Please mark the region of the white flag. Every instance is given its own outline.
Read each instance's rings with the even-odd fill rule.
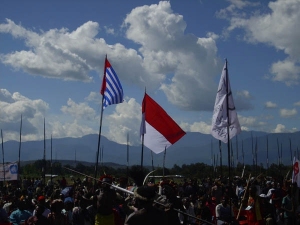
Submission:
[[[241,132],[241,128],[238,119],[234,104],[233,98],[232,96],[230,84],[228,76],[227,61],[226,61],[224,66],[219,84],[218,90],[215,102],[214,110],[212,119],[212,123],[211,132],[212,136],[221,141],[227,144],[228,140],[228,125],[229,127],[229,138],[232,138]],[[230,113],[227,116],[227,110]],[[227,94],[228,96],[228,105],[227,102]],[[228,122],[229,119],[229,124]]]
[[[292,182],[292,183],[296,182],[298,187],[300,187],[300,180],[299,167],[300,161],[294,157],[293,164]]]

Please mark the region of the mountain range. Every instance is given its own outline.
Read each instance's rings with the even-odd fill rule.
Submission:
[[[242,131],[239,135],[231,139],[230,149],[233,154],[232,160],[235,164],[239,163],[243,163],[243,151],[244,153],[244,164],[252,164],[256,149],[257,149],[257,161],[258,165],[263,164],[266,168],[267,156],[267,151],[269,166],[273,163],[277,164],[279,155],[283,164],[291,164],[291,159],[295,154],[299,159],[300,137],[300,132],[288,133],[267,133],[255,131]],[[197,132],[187,132],[187,134],[172,146],[167,149],[165,160],[165,167],[172,168],[175,164],[179,166],[197,163],[213,164],[213,158],[218,159],[218,166],[220,159],[220,154],[219,141],[208,134],[204,134]],[[52,160],[69,160],[90,162],[95,163],[98,143],[98,134],[91,134],[78,138],[60,138],[52,140]],[[101,136],[102,161],[123,165],[127,165],[127,148],[129,153],[129,165],[141,165],[141,157],[142,145],[138,146],[129,146],[111,141],[104,136]],[[21,153],[20,160],[25,161],[43,159],[44,151],[44,140],[38,141],[29,141],[21,143]],[[19,142],[15,141],[8,141],[3,144],[5,162],[17,161],[19,153]],[[154,167],[163,166],[164,153],[156,154],[152,154],[148,148],[144,147],[143,152],[143,165],[148,166],[152,165],[152,157]],[[228,165],[228,145],[221,142],[222,160],[222,165]],[[51,143],[50,139],[46,139],[46,159],[50,161],[51,155]]]

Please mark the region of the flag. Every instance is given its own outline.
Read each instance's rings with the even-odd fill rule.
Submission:
[[[144,135],[144,145],[157,154],[163,151],[172,145],[176,142],[186,134],[177,124],[165,111],[162,107],[155,102],[150,96],[145,93],[145,95],[142,104],[142,114],[141,131],[141,135]]]
[[[227,127],[229,126],[229,138],[232,138],[241,132],[241,129],[236,112],[232,95],[228,76],[227,61],[226,61],[224,66],[219,84],[218,90],[215,102],[214,110],[212,119],[212,123],[211,132],[212,136],[221,141],[227,144],[228,140],[228,131]],[[227,115],[227,110],[228,108],[229,115]],[[228,105],[227,102],[227,94],[228,96]]]
[[[106,57],[105,61],[104,72],[104,73],[102,85],[100,94],[101,93],[103,96],[103,109],[107,107],[109,105],[121,103],[123,102],[123,91],[122,86],[115,71],[109,62]]]
[[[294,157],[293,164],[292,182],[292,183],[296,182],[298,187],[300,187],[300,178],[299,169],[300,161]]]

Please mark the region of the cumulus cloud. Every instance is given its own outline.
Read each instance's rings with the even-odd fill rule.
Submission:
[[[73,138],[81,137],[85,135],[93,133],[98,133],[90,127],[80,123],[75,119],[74,121],[70,122],[63,122],[55,120],[53,120],[49,122],[50,128],[52,132],[53,137],[75,137]]]
[[[17,92],[11,93],[6,89],[0,89],[0,126],[4,133],[6,137],[12,139],[17,140],[19,137],[20,128],[21,120],[22,115],[22,135],[24,136],[24,140],[31,140],[31,138],[37,138],[37,132],[39,128],[43,123],[43,119],[49,108],[49,105],[41,99],[37,99],[33,100],[26,97]]]
[[[131,145],[136,145],[141,143],[139,135],[141,120],[141,104],[137,103],[135,99],[131,98],[126,98],[124,102],[116,105],[115,111],[111,114],[105,117],[105,120],[108,125],[108,130],[107,138],[113,141],[123,144],[127,144],[127,134],[130,133],[129,141]]]
[[[268,101],[264,104],[265,108],[276,108],[277,106],[277,104],[270,101]]]
[[[299,102],[295,102],[294,105],[295,106],[300,106],[300,100]]]
[[[300,2],[297,0],[284,0],[270,1],[268,4],[268,10],[259,11],[258,8],[254,14],[252,9],[247,15],[246,11],[240,9],[250,6],[254,7],[259,5],[252,4],[248,1],[243,1],[232,0],[230,6],[225,9],[223,9],[218,12],[219,17],[229,20],[230,24],[226,31],[231,31],[235,29],[241,29],[245,30],[244,40],[253,43],[263,43],[274,47],[275,49],[283,51],[288,56],[285,60],[274,62],[270,69],[271,75],[272,73],[271,79],[285,83],[288,85],[299,84],[300,76],[299,70],[300,48],[298,41],[300,37],[300,33],[299,29],[300,23]]]
[[[96,113],[94,109],[90,107],[87,103],[78,103],[80,104],[75,103],[72,99],[69,98],[67,102],[67,106],[63,106],[61,107],[61,111],[66,114],[73,116],[78,119],[82,119],[91,120],[95,119]]]
[[[211,124],[209,124],[205,122],[201,121],[202,122],[195,122],[192,124],[187,123],[183,122],[179,124],[182,129],[187,132],[199,132],[205,134],[210,134],[211,132]]]
[[[276,128],[273,130],[273,133],[282,133],[286,132],[286,127],[285,126],[281,124],[277,124]]]
[[[297,110],[295,109],[280,109],[279,113],[281,117],[285,118],[289,118],[293,117],[297,115]]]
[[[210,32],[207,37],[197,37],[192,34],[185,34],[186,24],[182,16],[177,14],[173,13],[170,2],[162,1],[157,4],[147,5],[135,8],[128,14],[124,21],[124,26],[126,29],[126,34],[127,38],[142,46],[139,49],[144,58],[143,64],[144,68],[152,74],[161,74],[165,80],[161,85],[160,89],[164,92],[171,103],[182,109],[189,110],[212,110],[215,97],[215,92],[217,88],[214,78],[221,72],[221,63],[217,55],[217,49],[215,39],[213,39],[218,37]]]

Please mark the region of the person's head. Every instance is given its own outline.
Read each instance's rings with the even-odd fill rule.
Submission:
[[[38,216],[42,215],[45,210],[45,207],[43,205],[39,204],[37,204],[35,208],[36,212],[37,217]]]
[[[42,195],[37,198],[37,203],[43,205],[45,205],[46,198],[44,198],[46,197]]]
[[[224,206],[226,206],[228,204],[229,200],[229,198],[225,196],[223,196],[221,200],[221,204]]]
[[[149,186],[141,186],[137,188],[136,188],[134,192],[134,194],[136,206],[137,207],[142,206],[140,205],[152,204],[156,196],[156,188]]]
[[[55,199],[51,204],[50,208],[51,212],[56,213],[61,213],[62,209],[63,211],[64,205],[64,204],[62,200],[60,199]]]
[[[100,177],[100,184],[103,189],[109,189],[111,185],[109,184],[112,184],[113,179],[112,176],[108,175],[104,175]]]
[[[27,209],[27,204],[25,200],[20,200],[17,204],[18,209],[22,211],[26,209]]]

